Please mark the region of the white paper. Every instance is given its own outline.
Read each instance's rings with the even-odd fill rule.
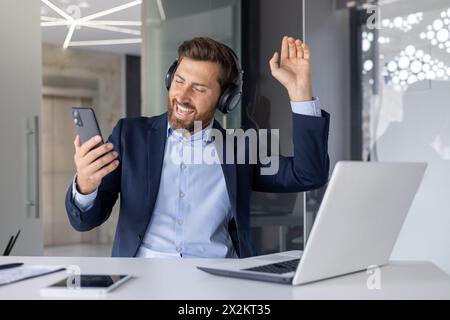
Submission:
[[[36,277],[44,275],[66,269],[61,266],[54,266],[32,265],[24,265],[22,266],[8,269],[0,270],[0,286],[12,283],[19,281]]]

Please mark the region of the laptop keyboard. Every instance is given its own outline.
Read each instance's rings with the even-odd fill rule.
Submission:
[[[270,273],[281,274],[295,271],[299,263],[300,259],[293,259],[295,260],[290,260],[279,263],[270,264],[261,266],[244,269],[242,270],[248,271],[252,271]]]

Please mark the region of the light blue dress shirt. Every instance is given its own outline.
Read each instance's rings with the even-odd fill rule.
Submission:
[[[180,133],[171,129],[168,124],[167,137],[160,186],[152,217],[137,256],[142,257],[182,257],[237,258],[228,229],[228,223],[232,219],[231,206],[222,169],[220,164],[196,164],[191,162],[175,161],[171,158],[175,154],[179,155],[181,160],[188,155],[202,150],[208,154],[213,154],[215,147],[210,135],[213,121],[204,129],[188,138],[183,137]],[[299,102],[291,102],[291,108],[294,113],[312,116],[321,116],[318,99],[314,97],[313,101]],[[75,184],[76,176],[71,187],[75,203],[81,210],[85,211],[91,208],[97,195],[97,190],[90,194],[83,195],[78,192]]]

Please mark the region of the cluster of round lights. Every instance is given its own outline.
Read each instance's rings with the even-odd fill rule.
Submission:
[[[415,46],[409,45],[393,60],[387,63],[385,66],[384,74],[388,84],[393,85],[396,90],[404,90],[411,84],[418,81],[427,80],[448,80],[450,76],[450,68],[440,61],[431,59],[430,55],[423,52],[423,50],[416,50]]]
[[[442,11],[439,18],[435,19],[432,24],[427,26],[427,31],[420,33],[420,38],[429,40],[433,46],[437,46],[441,49],[446,49],[447,52],[450,53],[450,8],[446,11]]]
[[[370,50],[371,48],[372,43],[374,40],[374,36],[373,32],[368,32],[364,31],[363,33],[362,31],[362,48],[363,52],[366,52]],[[378,43],[381,44],[386,44],[390,43],[391,39],[389,37],[385,37],[381,36],[379,37],[378,38]]]
[[[391,39],[388,37],[379,36],[378,39],[378,43],[381,44],[387,44],[391,42]]]
[[[372,43],[374,40],[374,34],[371,32],[363,32],[362,35],[362,48],[363,52],[368,52],[371,48]],[[366,74],[373,69],[374,64],[372,60],[368,59],[364,61],[362,73]],[[390,43],[391,39],[388,37],[379,36],[381,37],[378,37],[378,43],[382,44],[386,44]]]
[[[417,13],[412,13],[405,17],[398,16],[393,19],[383,19],[381,23],[383,27],[389,28],[392,29],[394,28],[407,32],[411,30],[413,25],[419,24],[423,19],[423,13],[421,12],[415,12]]]
[[[363,69],[362,73],[365,74],[366,74],[372,70],[374,65],[372,60],[370,59],[368,59],[364,61],[363,65]]]
[[[363,33],[362,31],[362,51],[365,52],[369,51],[371,49],[371,45],[374,39],[374,35],[373,32],[368,32],[364,31]]]

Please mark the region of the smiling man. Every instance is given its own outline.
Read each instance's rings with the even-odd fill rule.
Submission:
[[[310,51],[307,45],[290,37],[283,37],[281,55],[275,53],[269,63],[272,74],[286,89],[292,104],[294,157],[279,156],[279,170],[270,176],[261,173],[262,162],[250,163],[225,162],[201,163],[177,162],[170,158],[172,154],[182,155],[202,147],[212,154],[220,148],[211,133],[215,130],[226,136],[227,132],[213,119],[216,109],[226,113],[235,107],[241,94],[242,74],[237,57],[230,48],[210,38],[195,38],[185,42],[179,47],[177,60],[171,67],[165,79],[168,90],[168,112],[158,117],[125,119],[119,121],[105,145],[95,148],[100,138],[95,137],[81,145],[78,136],[75,140],[75,162],[77,173],[67,193],[66,207],[70,222],[77,231],[89,231],[107,220],[120,193],[120,211],[112,255],[124,257],[186,257],[235,258],[255,255],[250,234],[250,199],[252,191],[273,192],[300,192],[317,188],[327,184],[329,164],[327,149],[329,121],[329,114],[318,109],[318,99],[312,97]],[[231,158],[236,159],[237,155],[232,153]]]
[[[205,126],[210,123],[214,116],[216,108],[223,84],[219,83],[225,81],[218,78],[221,73],[221,69],[219,64],[208,61],[196,61],[188,56],[182,58],[174,76],[171,89],[168,98],[168,116],[170,124],[173,129],[185,129],[192,133],[194,129],[194,121],[201,121]],[[186,91],[186,86],[192,89]]]

